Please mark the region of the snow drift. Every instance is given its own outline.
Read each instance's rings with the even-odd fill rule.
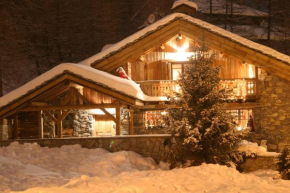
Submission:
[[[184,169],[179,169],[169,170],[163,165],[156,165],[154,161],[150,158],[145,158],[133,152],[128,152],[124,151],[115,153],[111,153],[102,149],[90,149],[82,148],[78,145],[66,146],[59,148],[51,148],[41,147],[36,144],[29,144],[19,145],[16,141],[9,146],[0,148],[0,192],[49,193],[90,193],[135,192],[149,193],[162,192],[166,193],[177,192],[190,192],[205,193],[220,192],[227,193],[231,192],[236,193],[240,192],[247,193],[267,192],[284,193],[289,191],[290,187],[290,182],[272,178],[277,176],[277,172],[271,171],[261,171],[250,174],[242,174],[234,169],[223,166],[204,164],[198,167],[192,167]]]

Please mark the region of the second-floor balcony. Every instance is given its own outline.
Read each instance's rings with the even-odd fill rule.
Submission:
[[[232,90],[234,92],[230,95],[229,100],[243,100],[254,101],[256,96],[256,79],[252,79],[248,78],[249,79],[233,79],[221,80],[220,88],[226,87],[227,88]],[[135,83],[138,83],[145,94],[151,96],[173,96],[174,91],[175,92],[179,92],[180,88],[176,81],[170,80],[152,80],[148,81],[139,81]]]

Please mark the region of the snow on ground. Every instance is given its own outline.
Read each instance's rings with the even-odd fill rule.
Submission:
[[[211,193],[215,192],[226,193],[250,193],[267,192],[284,193],[289,191],[290,187],[290,182],[272,178],[277,176],[276,172],[270,170],[266,171],[260,171],[249,174],[242,174],[234,169],[223,166],[208,164],[204,164],[200,166],[181,169],[168,170],[162,165],[156,165],[154,161],[150,158],[144,158],[135,153],[125,151],[114,153],[110,153],[102,149],[88,149],[82,148],[78,145],[68,146],[64,146],[60,148],[52,148],[40,147],[36,144],[29,144],[19,145],[16,141],[8,147],[0,148],[0,192],[49,193],[121,193],[125,192],[132,193],[178,192],[183,193],[191,192],[200,193]]]
[[[244,140],[239,144],[239,151],[244,152],[245,152],[247,156],[249,156],[253,153],[259,156],[276,156],[276,157],[280,155],[279,153],[273,152],[267,152],[267,151],[266,147],[260,146],[259,147],[257,143],[255,143]]]

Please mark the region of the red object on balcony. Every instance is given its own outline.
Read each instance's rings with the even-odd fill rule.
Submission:
[[[119,77],[130,80],[132,79],[126,74],[125,70],[121,67],[120,67],[115,71],[119,73]]]

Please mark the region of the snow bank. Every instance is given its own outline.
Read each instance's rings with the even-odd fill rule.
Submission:
[[[60,148],[51,148],[41,147],[36,144],[29,144],[19,145],[16,141],[7,147],[0,148],[0,190],[24,190],[28,188],[40,186],[40,187],[59,186],[67,183],[70,179],[84,175],[89,176],[111,178],[125,172],[132,172],[144,170],[153,170],[158,168],[153,159],[149,158],[145,158],[136,153],[123,151],[115,153],[110,153],[103,149],[89,149],[83,148],[79,145],[63,146]]]
[[[34,79],[22,86],[16,89],[0,98],[0,107],[4,106],[23,95],[27,94],[30,91],[59,75],[66,71],[76,74],[92,81],[110,88],[138,99],[148,101],[164,101],[168,99],[165,97],[152,97],[145,95],[141,89],[138,84],[133,81],[124,79],[110,74],[106,72],[95,69],[89,66],[82,65],[78,64],[68,63],[64,63],[55,67]]]
[[[19,145],[16,141],[7,147],[0,148],[0,192],[6,193],[10,192],[37,193],[132,193],[140,192],[147,193],[173,193],[177,192],[184,193],[211,193],[215,192],[228,193],[236,193],[240,192],[247,193],[267,192],[284,193],[289,191],[290,187],[290,182],[277,179],[272,179],[277,176],[277,172],[268,170],[256,172],[254,174],[242,174],[234,169],[223,166],[204,164],[198,167],[192,167],[183,169],[163,170],[150,158],[144,158],[137,154],[132,152],[124,152],[110,153],[102,149],[88,149],[82,148],[78,145],[66,146],[59,148],[51,148],[41,147],[36,144],[29,144]]]
[[[267,149],[264,147],[260,146],[256,143],[249,142],[245,140],[243,140],[240,144],[238,150],[242,152],[245,152],[247,156],[252,156],[250,155],[255,154],[259,156],[278,156],[281,154],[274,152],[267,152]]]
[[[237,171],[231,168],[227,168],[226,166],[212,165],[205,165],[183,169],[176,169],[168,171],[157,170],[151,171],[139,171],[128,173],[123,173],[113,178],[106,178],[82,176],[78,178],[73,179],[68,183],[60,187],[42,188],[38,187],[29,189],[23,193],[80,193],[78,192],[87,193],[138,193],[173,193],[177,192],[182,193],[212,193],[216,192],[223,193],[250,193],[265,192],[269,193],[273,192],[278,193],[284,193],[289,191],[290,185],[289,181],[275,180],[272,179],[273,173],[269,176],[268,171],[266,176],[260,173],[260,177],[250,174],[241,174]]]

